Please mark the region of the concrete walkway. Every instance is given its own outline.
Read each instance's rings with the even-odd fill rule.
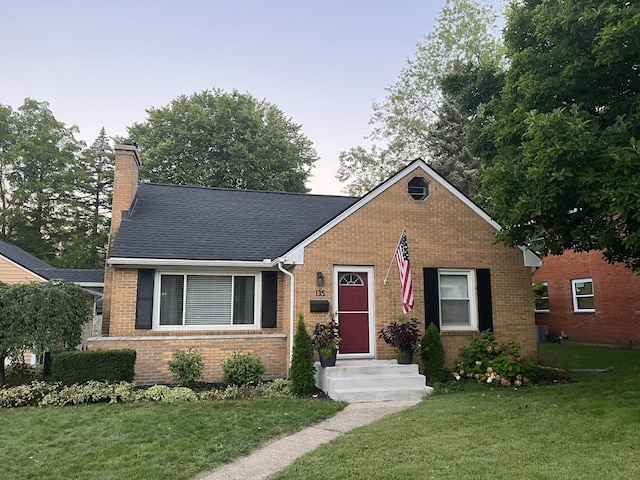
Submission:
[[[329,442],[342,434],[358,427],[372,423],[390,414],[395,413],[416,405],[421,400],[399,401],[360,403],[350,404],[343,410],[332,417],[316,425],[304,429],[294,434],[276,440],[250,455],[239,459],[232,463],[223,466],[213,472],[199,478],[203,480],[259,480],[266,479],[290,465],[296,459],[313,450],[323,443]]]

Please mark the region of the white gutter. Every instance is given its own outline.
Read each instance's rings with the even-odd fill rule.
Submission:
[[[107,263],[111,265],[121,266],[144,267],[173,266],[182,267],[186,266],[201,267],[233,267],[237,268],[242,267],[256,268],[275,267],[279,260],[247,261],[232,261],[210,260],[165,259],[133,258],[120,258],[116,257],[107,259]]]
[[[284,258],[279,258],[277,265],[279,270],[283,273],[290,277],[291,282],[290,287],[290,330],[289,337],[290,349],[289,366],[291,366],[291,363],[293,351],[294,325],[294,305],[295,283],[295,279],[294,275],[290,272],[283,268]]]

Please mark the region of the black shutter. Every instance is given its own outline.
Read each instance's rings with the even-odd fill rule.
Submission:
[[[477,292],[478,298],[478,327],[480,331],[489,329],[493,329],[492,306],[490,271],[489,269],[476,269]]]
[[[438,268],[423,268],[424,288],[425,310],[425,329],[433,322],[440,330],[439,307]]]
[[[138,275],[136,308],[135,329],[152,329],[152,324],[153,298],[155,269],[138,269]]]
[[[277,325],[277,286],[278,272],[274,271],[263,271],[262,274],[262,328],[275,328]]]

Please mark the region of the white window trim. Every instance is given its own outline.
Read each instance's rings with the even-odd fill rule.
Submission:
[[[535,296],[534,298],[534,313],[550,313],[550,309],[549,308],[545,309],[537,309],[536,307],[535,300]],[[545,297],[541,297],[541,299],[547,298],[547,304],[549,300],[548,291],[548,282],[542,280],[541,284],[547,287],[547,296]]]
[[[574,313],[593,313],[596,311],[595,308],[579,308],[578,303],[578,298],[586,298],[590,297],[594,299],[594,306],[595,304],[595,291],[592,278],[584,278],[582,279],[571,279],[571,285],[572,297],[573,301]],[[577,283],[585,283],[587,282],[591,283],[592,287],[592,293],[589,295],[577,295],[575,287]]]
[[[262,277],[261,272],[252,272],[232,270],[211,271],[179,270],[164,270],[155,272],[154,287],[153,310],[153,316],[152,329],[158,331],[219,331],[242,330],[260,330],[262,321],[261,316],[262,294]],[[232,276],[254,276],[254,324],[232,325],[160,325],[160,312],[161,280],[162,275],[179,275]],[[184,306],[186,299],[183,294],[183,312],[185,311]]]
[[[438,269],[438,283],[439,319],[441,331],[477,331],[478,327],[477,296],[477,293],[475,277],[475,270],[461,269]],[[445,326],[442,322],[442,299],[440,285],[440,281],[441,275],[458,275],[467,277],[467,281],[469,296],[470,325],[466,326]]]

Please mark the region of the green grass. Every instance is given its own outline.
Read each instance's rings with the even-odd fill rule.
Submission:
[[[455,393],[434,395],[413,408],[346,434],[297,461],[278,476],[278,480],[301,479],[515,479],[585,479],[598,478],[637,479],[640,466],[640,350],[560,344],[540,345],[540,358],[566,368],[603,368],[614,365],[614,373],[570,374],[577,382],[563,385],[502,389],[474,385]]]
[[[52,478],[79,479],[186,479],[247,454],[271,438],[294,431],[333,415],[345,406],[340,403],[287,398],[234,401],[186,403],[150,403],[64,407],[0,409],[0,478],[6,480]]]

